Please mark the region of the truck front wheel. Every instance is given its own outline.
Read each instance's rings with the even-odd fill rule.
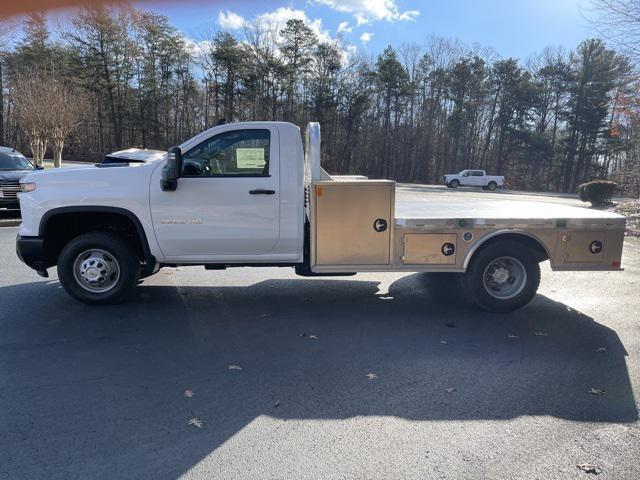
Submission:
[[[458,188],[460,185],[460,181],[456,179],[452,180],[449,184],[451,188]]]
[[[132,247],[119,235],[103,232],[88,232],[73,239],[63,248],[58,259],[57,271],[60,282],[67,293],[76,299],[86,303],[95,304],[110,304],[122,302],[128,298],[138,282],[140,271],[140,263],[136,256]]]
[[[525,245],[511,241],[500,241],[489,245],[475,254],[466,272],[460,280],[465,295],[482,308],[489,311],[503,313],[513,311],[522,307],[529,303],[536,293],[540,282],[540,269],[537,260]]]

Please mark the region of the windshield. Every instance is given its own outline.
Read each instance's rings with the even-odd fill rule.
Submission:
[[[34,166],[21,154],[17,152],[5,153],[7,152],[0,152],[0,171],[13,170],[34,170]]]

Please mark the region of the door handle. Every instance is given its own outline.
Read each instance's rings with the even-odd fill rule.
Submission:
[[[272,195],[276,193],[275,190],[261,189],[255,189],[249,191],[249,194],[254,195]]]

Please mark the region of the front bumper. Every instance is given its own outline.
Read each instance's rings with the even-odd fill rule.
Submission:
[[[19,234],[16,239],[16,252],[21,261],[38,272],[38,274],[44,277],[48,276],[46,269],[47,267],[44,246],[44,237],[21,236]]]

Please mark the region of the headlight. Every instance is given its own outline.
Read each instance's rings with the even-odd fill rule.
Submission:
[[[31,192],[35,190],[36,189],[36,185],[34,182],[30,182],[28,183],[20,183],[20,187],[22,192]]]

